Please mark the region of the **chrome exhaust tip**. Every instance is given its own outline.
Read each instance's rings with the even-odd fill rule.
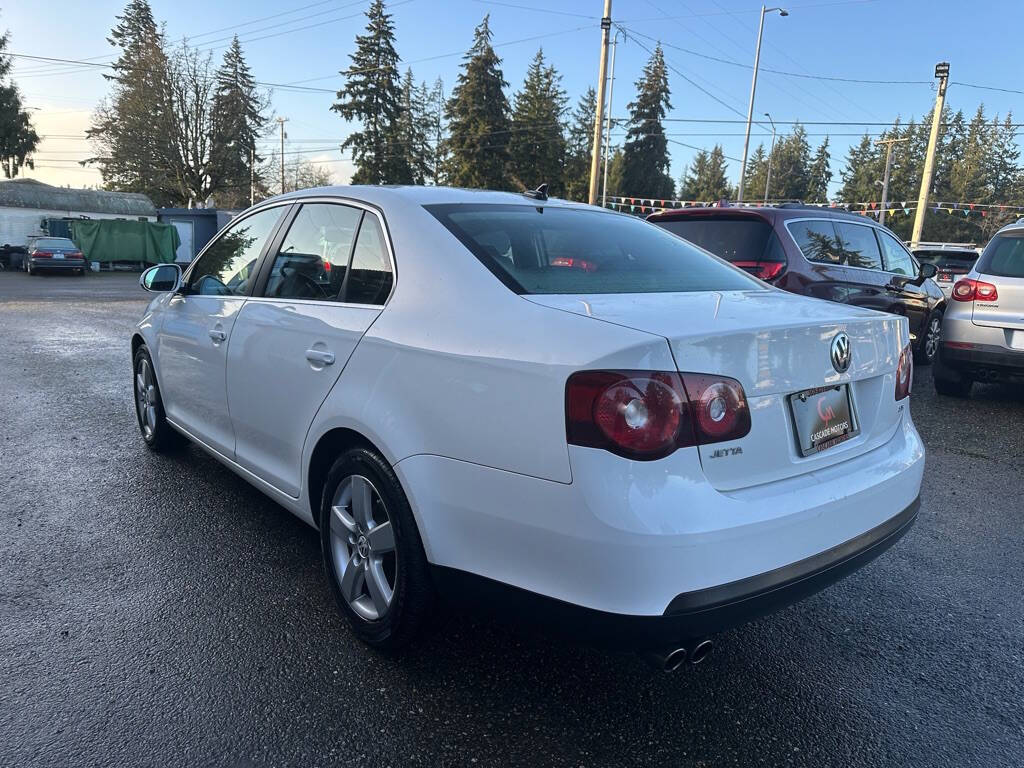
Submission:
[[[689,653],[688,660],[693,665],[701,664],[710,654],[714,647],[714,643],[710,640],[706,639],[695,644]]]
[[[645,658],[651,666],[660,671],[668,673],[677,671],[686,663],[689,657],[689,649],[686,647],[679,647],[661,651],[655,651],[644,654]]]

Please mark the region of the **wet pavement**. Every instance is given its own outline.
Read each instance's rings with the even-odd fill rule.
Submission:
[[[979,386],[968,402],[935,396],[928,369],[918,368],[911,410],[929,451],[919,522],[895,548],[853,576],[798,605],[717,638],[717,649],[703,665],[672,675],[656,673],[636,656],[588,649],[453,611],[442,612],[418,646],[393,659],[357,643],[337,613],[322,574],[317,534],[194,447],[168,458],[149,453],[137,433],[130,385],[129,332],[147,300],[132,274],[36,277],[0,272],[0,741],[0,766],[144,765],[773,766],[1020,766],[1024,753],[1024,392],[1007,387]]]

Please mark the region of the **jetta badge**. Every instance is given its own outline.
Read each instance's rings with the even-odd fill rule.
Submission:
[[[852,359],[852,348],[850,338],[846,332],[840,332],[832,339],[830,350],[830,359],[835,370],[839,373],[844,373],[849,369]]]

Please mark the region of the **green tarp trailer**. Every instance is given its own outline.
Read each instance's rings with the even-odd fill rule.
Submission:
[[[155,222],[120,219],[91,219],[71,221],[72,239],[85,255],[87,260],[99,262],[123,262],[170,263],[175,261],[175,253],[180,243],[180,237],[174,226]]]

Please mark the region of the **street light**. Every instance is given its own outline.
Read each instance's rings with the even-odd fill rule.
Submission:
[[[770,185],[772,165],[772,158],[774,150],[774,146],[776,137],[776,127],[769,113],[765,112],[763,116],[767,117],[772,127],[772,132],[771,149],[769,154],[764,196],[764,205],[767,205]]]
[[[738,188],[738,202],[742,202],[744,194],[744,177],[749,147],[749,143],[755,97],[759,60],[763,31],[764,20],[767,13],[776,12],[783,17],[790,15],[786,9],[779,7],[768,8],[763,5],[761,11],[753,71],[750,99],[746,127],[744,147],[742,158]]]

